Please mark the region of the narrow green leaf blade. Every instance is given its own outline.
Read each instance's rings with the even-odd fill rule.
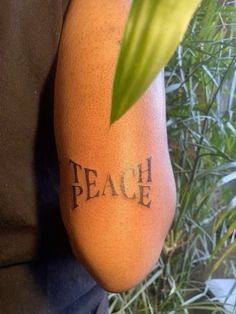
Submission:
[[[113,86],[111,118],[111,123],[120,118],[137,100],[145,91],[160,71],[166,64],[169,60],[183,37],[191,18],[201,1],[202,0],[134,0],[133,1],[125,30],[120,53],[118,60]]]

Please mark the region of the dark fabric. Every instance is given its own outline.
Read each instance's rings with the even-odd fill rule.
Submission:
[[[58,314],[104,314],[108,313],[108,304],[107,297],[102,289],[96,283],[83,267],[76,262],[73,258],[52,258],[45,261],[35,262],[22,265],[15,265],[0,269],[0,313],[9,314]]]
[[[57,51],[62,26],[69,0],[1,0],[0,5],[0,161],[0,313],[102,313],[107,313],[107,299],[104,292],[78,262],[73,258],[66,234],[60,218],[58,199],[58,168],[53,129],[53,90]]]
[[[0,160],[0,266],[29,261],[44,253],[47,241],[44,241],[44,234],[50,237],[49,241],[51,244],[55,235],[63,234],[58,213],[57,186],[58,182],[55,146],[53,136],[53,122],[52,118],[53,106],[53,81],[56,55],[63,19],[63,5],[62,0],[50,0],[46,1],[30,0],[7,1],[3,0],[0,4],[0,104],[0,145],[1,149]],[[49,234],[46,229],[49,225],[52,230]],[[60,243],[61,239],[56,238],[55,244]],[[66,6],[64,1],[64,11]]]

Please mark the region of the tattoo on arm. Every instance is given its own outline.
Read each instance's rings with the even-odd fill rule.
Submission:
[[[79,207],[80,200],[83,198],[84,200],[88,201],[94,198],[109,196],[122,197],[126,199],[132,200],[145,207],[150,208],[152,203],[151,196],[152,174],[152,157],[149,157],[143,162],[132,168],[128,168],[120,174],[118,182],[115,181],[110,173],[107,174],[104,184],[97,184],[99,177],[99,173],[94,169],[86,168],[71,159],[69,160],[70,168],[71,168],[73,181],[71,185],[71,198],[72,202],[71,209],[74,210]],[[130,187],[130,181],[134,182],[132,187]]]

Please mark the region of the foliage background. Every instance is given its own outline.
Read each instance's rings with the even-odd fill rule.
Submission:
[[[167,123],[170,152],[177,186],[178,198],[176,216],[168,236],[160,259],[153,270],[143,283],[125,293],[109,295],[110,303],[110,313],[148,313],[152,314],[161,313],[227,313],[219,302],[210,295],[205,286],[205,282],[210,278],[225,277],[236,278],[236,192],[236,100],[235,96],[236,82],[236,7],[234,1],[226,0],[204,0],[194,17],[183,41],[167,66],[165,71],[167,102]],[[230,313],[236,313],[236,308]]]

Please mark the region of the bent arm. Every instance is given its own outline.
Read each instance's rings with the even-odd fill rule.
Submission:
[[[121,37],[129,8],[129,1],[125,0],[90,0],[82,1],[72,0],[63,30],[59,52],[55,89],[55,108],[54,123],[60,170],[60,202],[62,217],[74,252],[104,289],[111,291],[124,291],[140,282],[151,270],[157,261],[173,217],[175,205],[175,186],[168,152],[165,116],[165,103],[163,75],[159,76],[141,99],[121,118],[110,127],[110,117],[112,84]]]

